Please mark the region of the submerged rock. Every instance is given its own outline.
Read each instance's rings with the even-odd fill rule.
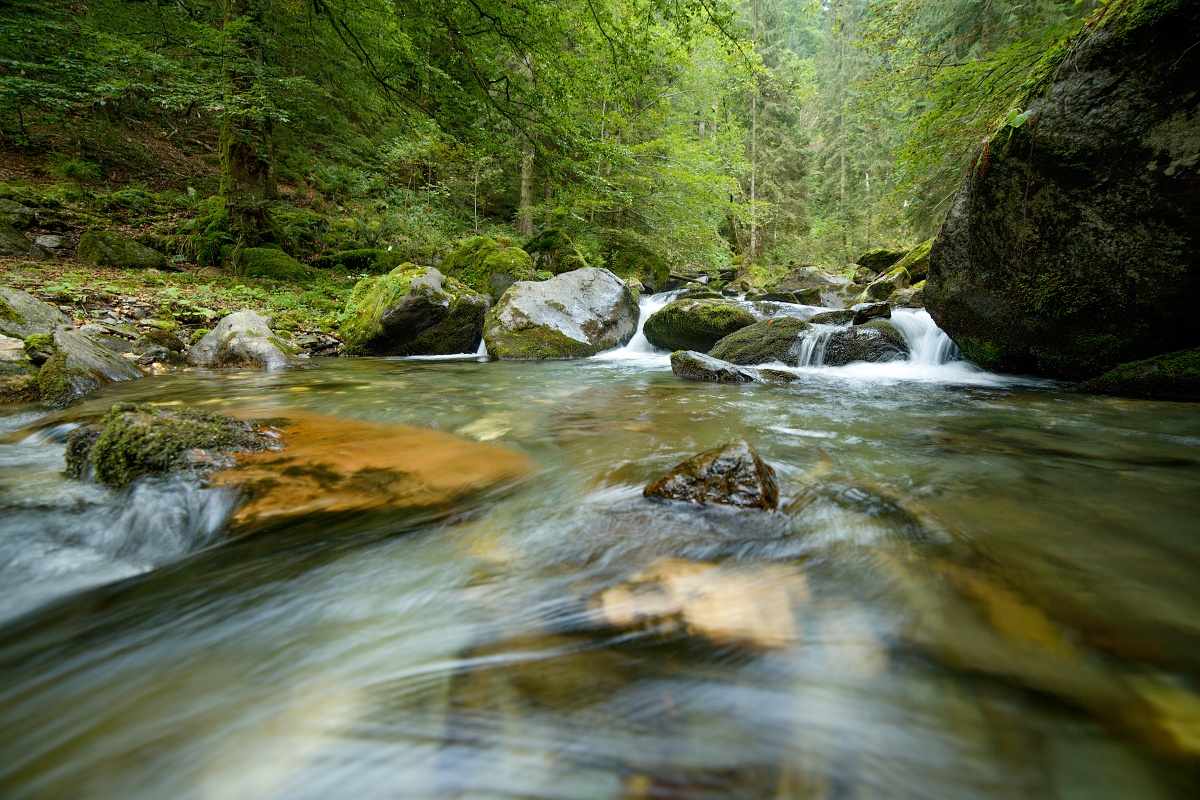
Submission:
[[[361,281],[356,286],[341,320],[340,330],[345,343],[345,354],[352,355],[402,356],[475,352],[482,338],[487,299],[455,279],[446,277],[437,269],[404,264],[386,275]]]
[[[824,366],[842,366],[856,361],[877,362],[885,362],[906,359],[909,353],[909,348],[900,331],[890,322],[876,319],[869,322],[833,332],[825,348],[823,362]]]
[[[521,248],[503,245],[490,237],[475,237],[446,257],[440,266],[443,273],[460,281],[476,292],[498,298],[517,281],[535,281],[536,274],[532,257]]]
[[[669,350],[692,350],[707,353],[719,340],[740,329],[753,324],[756,320],[754,314],[748,309],[736,302],[722,299],[680,299],[669,303],[646,320],[643,326],[643,333],[649,342],[656,347]]]
[[[779,317],[760,321],[745,327],[719,340],[709,352],[710,357],[738,365],[754,365],[776,361],[795,366],[803,335],[810,327],[807,323],[791,317]]]
[[[49,337],[32,337],[26,340],[26,352],[35,354],[33,361],[45,356],[37,378],[38,390],[43,403],[50,405],[64,405],[107,384],[141,378],[145,376],[135,365],[94,338],[70,328],[61,328]]]
[[[1200,347],[1190,350],[1180,351],[1122,365],[1099,376],[1079,384],[1076,388],[1080,391],[1093,393],[1184,401],[1200,402]]]
[[[797,380],[797,376],[785,371],[739,366],[696,351],[677,351],[671,355],[672,370],[677,376],[689,380],[724,383],[774,382],[783,383]]]
[[[66,472],[73,477],[94,476],[95,480],[119,488],[142,476],[184,472],[200,475],[230,465],[234,454],[251,453],[278,447],[277,436],[255,424],[219,414],[181,407],[167,407],[148,404],[121,403],[113,406],[96,427],[78,428],[68,436]]]
[[[1200,71],[1200,3],[1123,2],[1110,4],[1095,24],[1050,52],[1036,70],[1025,97],[1017,99],[1021,123],[1002,127],[983,147],[955,197],[932,249],[924,300],[931,316],[971,360],[986,368],[1083,380],[1130,361],[1200,344],[1194,302],[1200,291],[1200,145],[1200,98],[1196,78]]]
[[[860,325],[875,319],[891,319],[891,305],[887,301],[883,302],[858,304],[851,309],[853,311],[852,324],[856,325]]]
[[[122,234],[106,231],[86,231],[81,236],[78,247],[77,255],[79,262],[121,269],[145,269],[149,268],[168,269],[169,265],[164,255]]]
[[[743,439],[737,439],[703,452],[679,464],[666,474],[646,486],[642,494],[648,498],[675,500],[703,504],[717,504],[774,511],[778,505],[778,487],[773,468],[763,462],[749,442]]]
[[[542,282],[522,281],[513,285],[486,316],[484,338],[487,351],[494,359],[549,359],[582,358],[627,343],[636,331],[638,310],[630,288],[613,273],[605,269],[581,268]]]
[[[276,369],[300,364],[296,358],[297,350],[274,334],[269,327],[269,318],[263,317],[250,310],[243,310],[226,316],[187,353],[186,362],[189,366],[211,368],[248,367]]]
[[[57,309],[28,293],[0,286],[0,334],[23,339],[36,335],[50,335],[61,326],[71,326],[71,320]]]

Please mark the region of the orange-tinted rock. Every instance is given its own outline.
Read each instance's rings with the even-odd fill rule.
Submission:
[[[718,504],[774,511],[778,505],[778,487],[773,469],[761,460],[751,445],[740,438],[704,452],[678,465],[665,475],[650,483],[643,491],[644,497],[685,501],[701,504]]]

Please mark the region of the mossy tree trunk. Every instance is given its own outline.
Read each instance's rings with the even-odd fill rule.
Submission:
[[[256,88],[257,74],[263,67],[263,35],[256,0],[224,0],[224,15],[226,43],[225,104],[220,140],[222,175],[220,190],[226,212],[242,246],[255,247],[273,240],[268,201],[277,197],[272,126],[269,115],[244,110]]]

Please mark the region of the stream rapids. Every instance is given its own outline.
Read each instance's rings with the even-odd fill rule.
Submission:
[[[489,362],[486,357],[317,359],[318,368],[278,372],[179,372],[111,386],[58,414],[25,408],[0,417],[0,790],[2,798],[255,798],[671,798],[1176,799],[1200,794],[1200,406],[1084,396],[1055,383],[986,373],[965,362],[923,311],[898,310],[893,318],[913,351],[907,361],[822,367],[817,337],[791,385],[719,385],[682,382],[639,332],[626,347],[576,362]],[[522,452],[534,464],[532,477],[433,508],[299,516],[236,539],[224,533],[238,496],[181,479],[145,480],[119,491],[62,476],[65,433],[121,400],[186,404],[211,410],[292,409],[357,421],[425,427]],[[775,515],[655,503],[641,498],[642,485],[692,454],[743,436],[778,473],[782,507]],[[642,319],[670,297],[644,298]]]

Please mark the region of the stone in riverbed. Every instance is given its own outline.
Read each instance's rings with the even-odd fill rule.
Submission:
[[[891,323],[884,320],[876,319],[863,324],[833,332],[826,346],[823,362],[823,366],[842,366],[856,361],[877,362],[885,362],[904,359],[908,357],[909,348],[900,331]]]
[[[648,498],[684,501],[703,505],[716,504],[773,511],[778,505],[778,487],[773,468],[763,462],[748,441],[738,438],[701,453],[679,464],[666,474],[646,486],[642,494]]]
[[[145,377],[136,366],[95,339],[79,331],[63,327],[49,337],[32,337],[26,340],[26,352],[48,355],[38,374],[38,389],[43,403],[49,405],[64,405],[107,384]]]
[[[807,323],[791,317],[779,317],[761,321],[745,327],[719,340],[708,353],[714,359],[720,359],[736,365],[748,366],[777,361],[793,366],[797,364],[802,335],[810,328]]]
[[[853,307],[854,314],[852,320],[852,324],[859,325],[866,323],[873,319],[890,319],[891,315],[891,305],[887,302],[879,302],[875,303],[867,303],[859,304]]]
[[[643,327],[643,332],[649,342],[656,347],[669,350],[692,350],[706,353],[719,341],[730,334],[755,322],[755,316],[751,311],[737,302],[721,299],[682,299],[671,302],[648,318]]]
[[[487,299],[456,279],[446,277],[438,269],[419,266],[409,263],[396,268],[386,275],[361,281],[355,287],[340,325],[347,355],[401,356],[422,355],[443,355],[474,352],[482,339],[484,318],[488,304]]]
[[[0,334],[23,339],[40,334],[49,335],[62,326],[69,326],[72,320],[52,306],[25,292],[0,286]]]
[[[756,368],[736,365],[696,351],[677,351],[671,355],[672,370],[677,376],[689,380],[722,383],[748,383],[752,382],[785,383],[797,380],[797,376],[785,371],[766,368]]]
[[[1121,365],[1097,377],[1079,384],[1076,390],[1092,393],[1183,401],[1200,402],[1200,347],[1153,357],[1140,361]]]
[[[36,369],[26,356],[23,342],[16,338],[0,335],[0,403],[15,402],[33,402],[39,398],[36,380]]]
[[[923,280],[905,289],[899,289],[895,291],[889,296],[888,301],[893,307],[908,308],[920,308],[924,307],[924,295],[925,281]]]
[[[189,366],[211,368],[248,367],[275,369],[291,366],[297,366],[300,362],[295,357],[298,350],[274,334],[269,327],[268,318],[263,317],[250,310],[243,310],[226,316],[187,353],[186,362]]]
[[[532,281],[536,276],[533,258],[520,248],[503,244],[489,237],[481,236],[473,238],[445,258],[440,267],[445,274],[462,282],[479,294],[498,298],[518,281]]]
[[[847,309],[842,310],[836,310],[820,313],[810,318],[808,322],[812,324],[847,325],[852,323],[856,314],[853,310]]]
[[[629,287],[609,270],[588,267],[567,272],[543,282],[523,281],[515,283],[485,317],[484,341],[489,355],[500,359],[555,359],[582,358],[627,343],[636,331],[638,310]]]
[[[872,281],[860,295],[860,302],[867,303],[886,300],[895,290],[907,288],[910,284],[910,275],[903,266],[897,266]]]

